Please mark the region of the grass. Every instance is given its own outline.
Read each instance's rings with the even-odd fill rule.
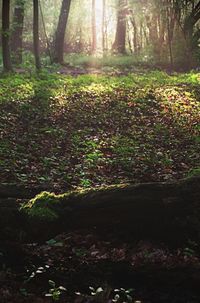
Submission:
[[[115,76],[111,77],[107,76],[84,75],[74,78],[70,76],[61,75],[56,73],[49,73],[47,69],[38,74],[27,72],[28,73],[19,74],[1,75],[0,80],[0,103],[4,101],[9,101],[26,100],[35,97],[35,98],[48,99],[52,97],[60,96],[62,94],[69,94],[74,92],[78,89],[79,90],[95,92],[95,91],[100,92],[112,91],[119,87],[127,89],[136,88],[155,88],[160,86],[175,85],[199,85],[200,80],[200,76],[198,73],[178,74],[174,74],[171,76],[164,72],[156,71],[148,72],[140,74],[130,74],[127,76],[123,76],[119,77]]]
[[[132,182],[163,181],[182,178],[198,172],[200,165],[199,157],[200,151],[199,144],[200,132],[199,125],[200,119],[199,92],[200,74],[194,73],[169,75],[163,72],[155,71],[143,73],[131,74],[119,77],[88,75],[73,77],[44,70],[40,75],[33,72],[20,74],[2,75],[0,79],[0,133],[1,137],[0,146],[0,182],[7,182],[28,184],[32,186],[40,184],[46,187],[67,188],[80,186],[87,187]]]
[[[72,66],[78,67],[89,68],[87,67],[100,68],[126,68],[130,69],[130,66],[139,66],[141,67],[142,65],[152,67],[152,64],[148,63],[147,62],[147,57],[145,56],[141,57],[128,55],[108,55],[104,57],[100,56],[85,55],[77,54],[69,54],[65,56],[65,62]]]

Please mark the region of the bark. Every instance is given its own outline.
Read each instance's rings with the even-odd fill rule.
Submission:
[[[103,0],[102,5],[103,6],[102,9],[102,48],[103,54],[105,54],[106,48],[106,0]]]
[[[158,239],[164,241],[170,241],[170,239],[177,241],[185,241],[189,238],[199,242],[200,238],[200,177],[197,177],[173,183],[155,183],[106,188],[81,192],[74,192],[59,196],[45,193],[28,202],[23,209],[30,219],[28,221],[28,228],[36,235],[41,234],[41,229],[44,233],[52,229],[55,233],[59,230],[75,230],[80,228],[93,229],[97,232],[115,232],[123,234],[129,234],[133,235],[135,239]],[[45,213],[49,215],[46,218]]]
[[[130,19],[133,29],[133,41],[134,51],[136,55],[138,52],[138,32],[136,22],[132,11],[131,13]]]
[[[97,46],[97,40],[96,25],[96,0],[92,0],[92,43],[91,52],[94,54],[96,52]]]
[[[46,190],[46,188],[42,187],[36,187],[32,188],[26,187],[22,185],[10,184],[2,183],[4,184],[0,184],[0,201],[8,199],[30,199],[41,192]]]
[[[132,50],[132,44],[131,42],[133,41],[131,41],[130,32],[131,32],[129,23],[127,23],[127,32],[128,32],[127,36],[129,48],[130,53],[133,53],[134,47],[134,45]]]
[[[195,177],[172,183],[155,183],[118,186],[78,192],[72,192],[62,195],[57,195],[49,193],[44,193],[37,195],[33,200],[27,200],[40,190],[34,191],[26,188],[13,186],[1,186],[0,191],[0,225],[1,233],[0,237],[14,238],[24,233],[29,238],[45,239],[53,236],[60,232],[81,229],[87,229],[94,230],[98,233],[104,233],[113,232],[122,235],[130,235],[136,240],[146,239],[173,242],[178,245],[182,243],[186,244],[188,239],[199,242],[200,238],[200,177]],[[21,198],[25,202],[23,208],[19,211]]]
[[[16,0],[15,5],[14,15],[13,20],[13,25],[11,39],[11,49],[13,61],[16,64],[21,64],[22,62],[22,48],[23,40],[22,35],[23,35],[24,15],[24,10],[25,0]]]
[[[2,3],[2,49],[3,63],[3,67],[5,72],[9,72],[12,71],[11,59],[10,54],[10,15],[9,17],[10,11],[10,0],[3,0]]]
[[[157,10],[154,9],[153,13],[151,17],[150,16],[146,16],[146,20],[147,26],[149,30],[149,42],[151,43],[154,57],[157,62],[160,62],[161,56],[161,52],[159,40],[158,29],[158,14]]]
[[[35,65],[37,70],[40,70],[41,68],[40,56],[39,41],[39,1],[37,0],[33,0],[33,33],[34,47]]]
[[[171,70],[173,70],[174,64],[173,54],[172,45],[173,36],[174,28],[174,24],[173,19],[171,14],[170,9],[171,8],[167,7],[167,26],[168,46],[169,50],[170,64]]]
[[[70,10],[71,0],[63,0],[62,3],[57,29],[55,34],[54,43],[54,51],[53,62],[63,64],[64,62],[64,44],[66,28],[69,14]]]
[[[183,33],[185,38],[186,44],[186,53],[188,60],[188,68],[191,68],[195,66],[196,62],[195,57],[195,53],[198,47],[198,40],[195,40],[195,33],[196,35],[195,27],[198,22],[200,19],[200,2],[199,0],[195,7],[195,5],[194,4],[192,11],[191,9],[191,13],[186,16],[184,21],[183,28]]]
[[[117,53],[124,54],[126,53],[126,25],[127,7],[127,0],[119,0],[118,8],[117,23],[116,33],[115,37],[115,41],[113,45],[113,51]]]

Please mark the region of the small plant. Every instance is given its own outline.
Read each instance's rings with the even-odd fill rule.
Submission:
[[[91,302],[94,303],[101,303],[110,302],[111,287],[107,287],[104,289],[101,287],[95,288],[90,286],[89,289],[90,293],[89,295],[83,294],[79,292],[76,292],[76,296],[77,294],[84,302],[85,300],[89,303]]]
[[[20,288],[20,290],[19,290],[22,296],[27,297],[29,294],[25,288]]]
[[[73,250],[74,254],[78,257],[83,257],[87,255],[87,250],[84,248],[78,248],[80,249],[74,248]]]
[[[51,239],[47,241],[46,240],[46,244],[50,246],[57,247],[62,247],[63,245],[63,243],[55,240],[56,239]]]
[[[199,176],[200,174],[200,167],[195,168],[191,169],[188,173],[188,177],[192,177]]]
[[[92,184],[90,180],[86,178],[84,178],[80,180],[81,182],[80,183],[81,187],[86,188],[91,187]]]
[[[134,302],[133,299],[132,292],[133,294],[133,289],[129,289],[127,290],[123,288],[119,288],[121,289],[116,289],[114,290],[115,294],[114,299],[113,297],[112,302],[117,303],[130,303]]]
[[[91,295],[95,297],[96,296],[97,296],[103,292],[104,291],[102,287],[98,287],[96,290],[95,288],[90,286],[89,288],[91,292]]]
[[[195,255],[195,251],[193,249],[186,247],[183,252],[184,254],[184,256],[191,257],[193,257]]]
[[[67,291],[65,290],[67,289],[62,286],[60,286],[56,287],[56,285],[54,281],[50,280],[49,281],[49,285],[52,287],[49,289],[49,293],[45,294],[46,297],[51,297],[53,301],[59,301],[61,294],[65,291]]]
[[[83,301],[84,302],[91,303],[89,302],[96,303],[112,303],[110,302],[117,303],[141,303],[141,301],[135,301],[133,297],[133,289],[129,289],[127,290],[123,288],[117,289],[112,290],[110,287],[105,287],[104,289],[101,287],[95,288],[90,286],[89,288],[90,292],[90,295],[83,294],[79,292],[76,292],[76,295],[80,296]]]
[[[44,266],[46,267],[41,267],[35,268],[34,266],[34,270],[30,271],[31,270],[27,270],[28,276],[25,280],[24,283],[28,283],[30,281],[38,275],[45,273],[48,268],[49,270],[49,266],[47,265]]]

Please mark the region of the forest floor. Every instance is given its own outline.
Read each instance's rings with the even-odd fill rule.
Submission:
[[[63,233],[43,243],[12,244],[6,256],[1,255],[1,261],[4,265],[0,272],[0,303],[48,303],[56,301],[66,303],[99,303],[122,302],[132,303],[136,302],[147,303],[198,303],[200,299],[199,282],[200,259],[195,250],[187,247],[180,249],[170,249],[164,244],[153,244],[149,241],[142,241],[138,242],[121,240],[113,234],[97,236],[86,229],[71,233]]]
[[[37,75],[33,73],[23,73],[0,77],[0,183],[24,185],[33,188],[38,187],[57,192],[65,192],[70,189],[106,186],[111,184],[166,181],[172,181],[200,173],[200,74],[196,73],[169,75],[160,71],[114,74],[93,73],[81,75],[76,72],[75,77],[66,74],[65,69],[57,73],[43,72]],[[171,248],[162,243],[152,243],[151,239],[137,242],[132,239],[119,239],[114,233],[98,236],[91,230],[80,230],[73,233],[67,232],[41,243],[12,242],[7,239],[0,246],[0,303],[33,302],[37,303],[58,301],[71,303],[92,302],[102,303],[115,302],[130,302],[155,303],[159,302],[182,303],[200,303],[199,276],[200,257],[198,244],[188,242],[187,246]]]
[[[1,113],[0,122],[0,180],[4,183],[14,183],[32,186],[40,185],[46,189],[61,191],[76,187],[90,187],[121,183],[129,183],[172,180],[182,178],[199,171],[200,163],[200,131],[199,126],[200,114],[199,92],[200,74],[184,74],[169,76],[162,72],[150,72],[146,74],[131,74],[127,76],[116,77],[92,75],[85,75],[74,77],[57,74],[43,73],[37,76],[23,75],[13,75],[0,79],[0,109]]]

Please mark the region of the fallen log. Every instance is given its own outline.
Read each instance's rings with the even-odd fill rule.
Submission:
[[[31,187],[25,186],[21,184],[11,184],[3,183],[1,184],[0,185],[0,201],[3,199],[7,199],[11,198],[18,199],[30,199],[34,197],[36,195],[45,190],[47,190],[43,187]]]
[[[200,176],[187,179],[170,183],[152,183],[132,185],[123,185],[97,189],[76,191],[67,193],[62,195],[56,195],[52,193],[43,192],[23,205],[21,210],[27,217],[28,223],[27,228],[36,236],[55,231],[72,230],[82,228],[92,229],[98,232],[117,232],[122,235],[127,234],[131,234],[136,239],[148,238],[162,240],[180,242],[191,240],[200,240]]]

